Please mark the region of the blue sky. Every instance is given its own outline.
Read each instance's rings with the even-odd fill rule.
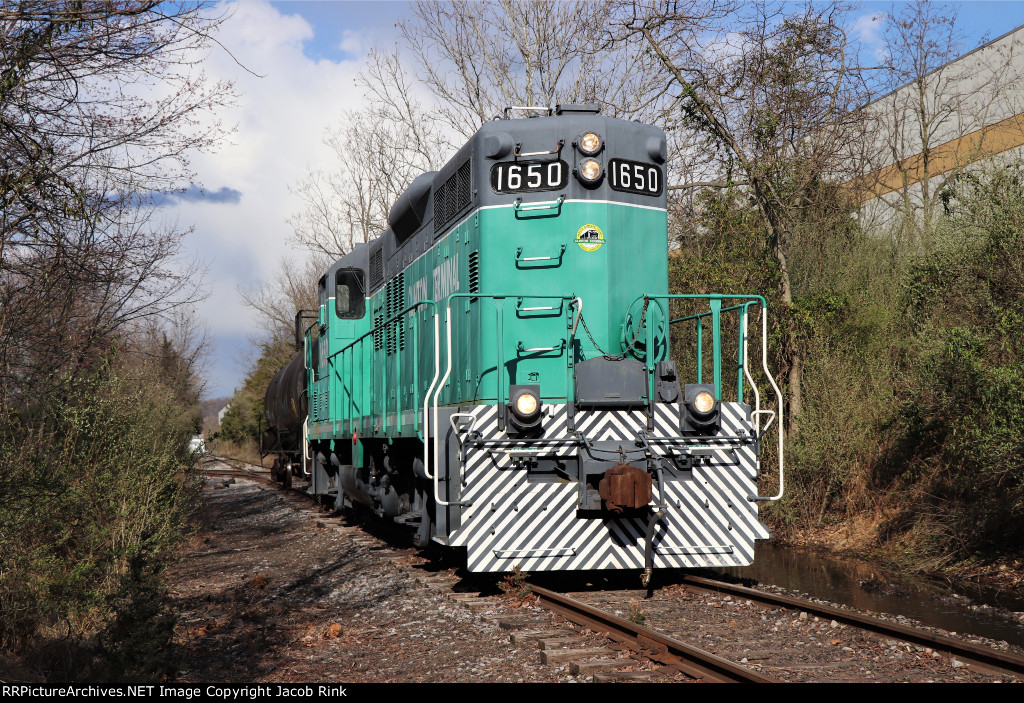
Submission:
[[[305,45],[305,53],[310,59],[336,61],[360,58],[359,46],[376,41],[386,41],[395,34],[394,27],[397,20],[410,14],[410,3],[397,0],[379,0],[374,2],[327,0],[277,0],[270,4],[284,14],[299,14],[313,27],[314,35]]]
[[[229,143],[213,155],[199,155],[192,160],[202,189],[191,187],[162,209],[184,226],[194,225],[196,232],[185,241],[188,253],[207,263],[210,297],[196,308],[212,333],[212,353],[207,374],[206,396],[228,396],[240,384],[254,351],[251,339],[256,328],[254,314],[242,304],[239,290],[273,278],[283,259],[299,262],[306,253],[293,247],[288,220],[301,206],[290,190],[310,168],[331,168],[333,164],[320,142],[325,128],[340,121],[344,110],[360,107],[363,98],[354,83],[367,49],[375,45],[389,45],[397,40],[396,21],[411,14],[410,2],[351,2],[294,0],[242,0],[228,5],[232,12],[218,38],[231,53],[213,51],[203,64],[209,75],[234,81],[241,95],[240,104],[222,118],[238,126]],[[959,21],[966,36],[963,53],[1024,23],[1024,1],[959,3]],[[884,19],[871,23],[871,17],[889,14],[892,2],[865,2],[852,14],[852,28],[871,51],[884,29]],[[240,69],[235,57],[252,72]]]
[[[312,59],[337,61],[358,56],[342,46],[355,34],[371,35],[375,38],[386,38],[400,18],[409,15],[412,3],[395,0],[380,0],[373,2],[350,0],[278,0],[270,3],[284,14],[301,16],[312,26],[314,35],[304,46],[305,54]],[[982,43],[985,36],[991,39],[1024,24],[1024,0],[976,0],[956,4],[960,8],[959,21],[968,38],[965,52]],[[874,14],[884,15],[903,3],[881,2],[862,2],[853,14],[857,17]]]

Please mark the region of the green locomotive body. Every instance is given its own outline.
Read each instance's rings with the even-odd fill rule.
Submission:
[[[658,128],[599,116],[594,106],[563,106],[544,117],[488,121],[440,172],[420,176],[390,211],[391,229],[338,260],[320,281],[318,318],[302,339],[307,370],[309,490],[338,504],[357,503],[409,528],[415,541],[464,548],[472,571],[561,570],[744,565],[752,562],[754,541],[769,536],[758,519],[762,419],[770,412],[743,402],[744,377],[750,385],[745,338],[740,338],[736,399],[722,399],[720,317],[731,311],[740,317],[742,335],[752,308],[765,306],[758,296],[705,296],[709,309],[691,319],[713,336],[713,383],[702,383],[703,363],[694,378],[682,379],[668,357],[669,327],[668,260],[664,135]]]

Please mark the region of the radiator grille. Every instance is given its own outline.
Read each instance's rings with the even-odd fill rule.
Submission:
[[[369,284],[371,289],[377,286],[383,278],[384,273],[383,268],[383,252],[381,247],[371,254],[369,265],[369,276],[370,282]]]
[[[469,253],[468,268],[469,293],[480,293],[479,254],[479,250],[474,250]],[[478,299],[474,297],[469,300],[474,301]]]
[[[471,163],[468,159],[434,193],[434,229],[435,233],[442,231],[451,221],[469,205],[472,197],[471,178]]]

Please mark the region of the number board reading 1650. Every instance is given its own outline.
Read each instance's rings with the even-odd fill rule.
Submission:
[[[615,190],[654,196],[660,195],[662,191],[662,181],[660,169],[656,166],[649,164],[621,159],[611,159],[609,163],[609,184]]]
[[[504,163],[495,164],[491,170],[491,186],[494,191],[500,193],[512,193],[565,189],[568,182],[569,169],[567,163],[562,160],[551,161]]]

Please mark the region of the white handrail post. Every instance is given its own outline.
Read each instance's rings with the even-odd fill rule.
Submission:
[[[434,393],[433,409],[434,415],[433,420],[436,429],[438,423],[438,402],[440,393],[451,374],[452,366],[451,309],[450,300],[446,310],[446,333],[447,365],[445,375],[440,381]],[[439,495],[439,458],[440,432],[435,429],[434,446],[434,470],[433,477],[435,502],[439,505],[447,506],[454,504],[441,499]]]
[[[779,479],[779,489],[777,495],[770,497],[763,497],[756,496],[752,499],[758,501],[767,501],[772,502],[780,500],[784,491],[783,431],[784,427],[784,416],[783,397],[779,387],[768,369],[767,362],[767,344],[768,334],[767,311],[765,308],[762,315],[762,368],[769,382],[775,391],[778,404],[778,429]]]
[[[439,318],[435,306],[434,321],[434,351],[435,371],[431,382],[424,396],[423,417],[423,434],[424,452],[423,459],[424,473],[429,480],[433,478],[429,466],[429,413],[430,395],[438,379],[440,372],[440,361]]]

